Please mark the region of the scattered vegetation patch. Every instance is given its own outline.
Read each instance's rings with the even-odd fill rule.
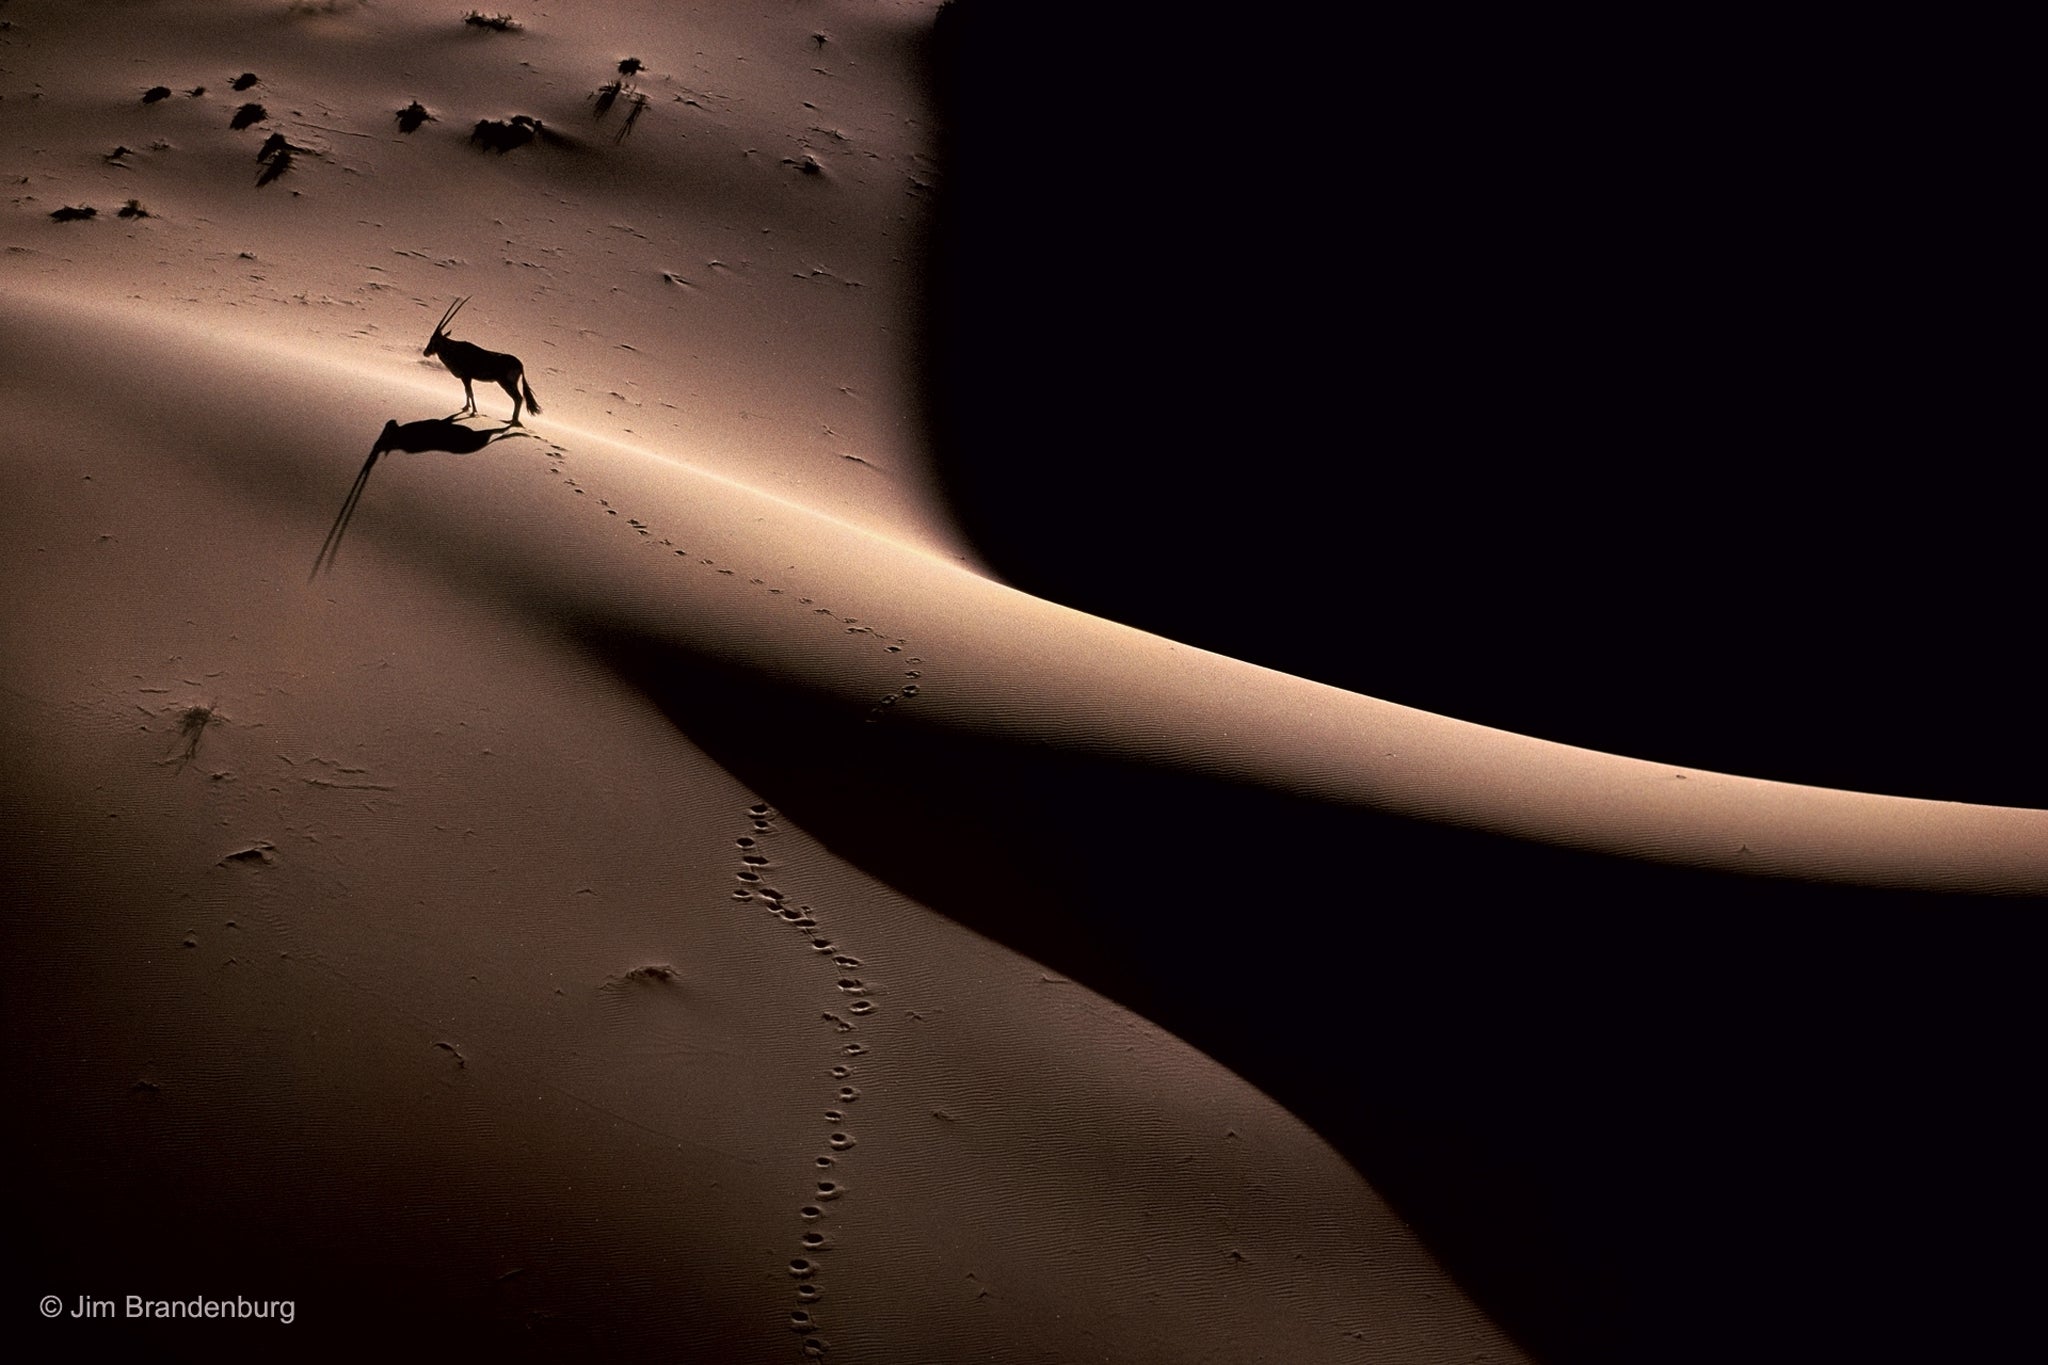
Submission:
[[[628,76],[636,74],[642,70],[644,65],[642,61],[636,57],[629,57],[619,61],[617,69],[621,76]]]
[[[487,119],[477,121],[469,140],[472,144],[484,150],[502,153],[533,143],[542,131],[540,121],[529,116],[517,115],[508,121]]]
[[[407,134],[415,132],[423,123],[434,119],[433,115],[416,100],[395,114],[401,132]]]
[[[200,85],[192,88],[186,92],[187,96],[191,98],[196,98],[203,97],[207,91],[207,87]]]
[[[486,15],[478,11],[470,11],[465,16],[464,23],[470,26],[497,32],[508,32],[517,31],[523,26],[508,14]]]
[[[51,212],[50,217],[56,222],[65,222],[86,220],[96,217],[97,209],[91,206],[63,206]]]
[[[250,102],[242,105],[231,118],[230,128],[234,130],[242,130],[258,122],[266,120],[270,115],[261,103]]]
[[[125,219],[133,219],[148,218],[154,216],[135,199],[131,199],[117,212],[119,217]]]
[[[246,91],[259,83],[259,79],[254,72],[244,72],[232,81],[231,88],[238,92]]]
[[[170,97],[172,92],[168,87],[159,85],[152,87],[145,91],[141,98],[143,103],[150,104]]]

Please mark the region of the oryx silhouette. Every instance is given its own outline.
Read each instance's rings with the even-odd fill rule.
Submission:
[[[423,352],[427,356],[438,356],[446,368],[463,382],[467,404],[461,412],[474,415],[478,412],[472,387],[473,381],[482,380],[498,384],[514,402],[511,425],[522,425],[520,418],[522,395],[525,407],[537,415],[542,410],[524,376],[523,363],[513,355],[490,351],[470,343],[449,338],[445,329],[470,296],[462,296],[452,304],[436,327]]]

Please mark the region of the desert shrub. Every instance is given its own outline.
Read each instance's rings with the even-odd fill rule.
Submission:
[[[636,90],[631,93],[631,106],[625,120],[614,141],[622,141],[632,130],[637,121],[649,106],[650,101],[645,93]]]
[[[539,121],[527,115],[518,115],[507,121],[482,119],[475,125],[469,141],[483,150],[495,151],[501,154],[533,142],[539,135],[541,126]]]
[[[415,99],[405,108],[396,112],[396,119],[402,133],[411,134],[426,122],[435,118],[428,110]]]
[[[466,25],[499,32],[518,31],[522,26],[508,14],[486,15],[478,11],[470,11],[463,20]]]
[[[130,199],[118,212],[117,216],[124,219],[132,219],[147,218],[153,216],[150,212],[143,207],[137,199]]]
[[[287,141],[285,135],[280,132],[271,134],[264,142],[257,155],[258,160],[267,163],[256,184],[259,189],[279,178],[293,167],[295,154],[308,154],[308,149],[295,146]]]
[[[56,222],[65,222],[87,220],[96,216],[96,208],[89,206],[65,206],[51,212],[50,217]]]
[[[245,91],[259,83],[259,78],[252,72],[244,72],[231,82],[231,88],[238,92]]]
[[[269,117],[266,108],[259,103],[250,102],[242,105],[232,117],[230,127],[234,130],[242,130]]]
[[[170,97],[172,91],[167,87],[159,85],[149,88],[142,96],[142,102],[146,104],[154,103]]]
[[[622,141],[645,111],[649,103],[648,95],[621,80],[615,79],[599,87],[592,95],[596,118],[603,120],[623,96],[628,102],[629,112],[614,141]],[[621,71],[629,63],[621,62]],[[632,61],[633,66],[638,67],[637,61]]]

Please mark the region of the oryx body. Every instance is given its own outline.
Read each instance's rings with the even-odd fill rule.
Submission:
[[[478,380],[498,384],[514,402],[512,425],[520,425],[521,404],[538,415],[541,410],[525,377],[522,362],[513,355],[491,351],[467,342],[449,338],[445,331],[455,315],[469,299],[466,295],[450,306],[423,351],[425,356],[437,356],[448,370],[464,383],[466,402],[464,413],[477,414],[472,384]]]

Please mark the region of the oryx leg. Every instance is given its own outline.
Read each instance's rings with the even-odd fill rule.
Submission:
[[[478,413],[472,385],[472,380],[468,377],[462,377],[465,391],[465,405],[463,412],[467,415],[474,415]]]
[[[518,384],[522,373],[515,371],[502,376],[498,382],[513,402],[514,407],[510,425],[523,425],[520,420],[522,400]]]

